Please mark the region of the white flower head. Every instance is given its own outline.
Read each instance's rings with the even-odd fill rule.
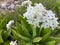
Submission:
[[[17,42],[16,41],[12,41],[11,40],[10,45],[17,45]]]
[[[46,28],[50,28],[49,27],[53,30],[57,27],[58,27],[58,23],[59,24],[57,20],[59,19],[56,17],[55,16],[55,12],[54,14],[51,10],[47,10],[47,14],[46,12],[45,16],[43,16],[43,20],[42,27]]]
[[[41,2],[40,4],[36,4],[35,6],[30,6],[27,8],[27,12],[23,14],[24,18],[26,17],[27,18],[27,22],[30,24],[35,25],[33,26],[38,26],[39,28],[39,24],[42,20],[40,19],[42,19],[43,11],[46,11],[44,7],[43,6],[42,4],[41,6]]]
[[[41,26],[43,28],[51,28],[53,30],[57,27],[59,23],[58,22],[57,20],[59,19],[56,17],[55,18],[55,13],[51,11],[53,10],[46,10],[46,9],[40,2],[39,4],[35,4],[35,6],[31,6],[27,7],[27,13],[26,11],[23,15],[23,17],[28,19],[27,20],[28,23],[33,25],[36,26],[40,27]],[[38,24],[43,23],[40,25]]]
[[[7,25],[6,23],[6,28],[9,29],[11,28],[14,23],[14,20],[10,20],[8,23]]]

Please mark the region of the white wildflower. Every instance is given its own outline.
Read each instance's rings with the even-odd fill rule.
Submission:
[[[40,27],[40,25],[38,24],[42,23],[41,26],[41,27],[46,28],[51,28],[53,30],[57,27],[59,23],[58,22],[57,20],[59,19],[56,17],[55,18],[55,13],[54,13],[50,10],[46,10],[46,9],[40,2],[39,4],[35,4],[35,6],[31,6],[27,7],[27,13],[26,11],[23,15],[23,17],[28,19],[27,20],[28,23],[33,25],[36,26]]]
[[[11,40],[10,45],[17,45],[17,42],[16,41],[12,41]]]
[[[7,30],[8,28],[9,30],[14,23],[14,20],[10,20],[6,26]]]
[[[51,10],[47,10],[47,14],[46,12],[45,16],[43,16],[43,20],[42,27],[47,28],[51,27],[53,31],[54,29],[55,28],[59,25],[57,24],[59,24],[57,20],[59,19],[56,17],[55,16],[55,12],[54,14]]]
[[[23,14],[24,18],[26,17],[27,18],[27,22],[30,24],[35,25],[33,26],[38,26],[39,28],[39,24],[42,20],[42,18],[43,12],[47,11],[45,10],[45,6],[44,8],[43,6],[40,2],[39,4],[35,4],[35,6],[30,6],[27,8],[27,12]]]

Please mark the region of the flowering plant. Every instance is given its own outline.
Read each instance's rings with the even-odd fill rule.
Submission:
[[[58,30],[59,26],[59,25],[57,13],[58,13],[59,14],[59,10],[58,11],[58,12],[56,12],[57,10],[56,9],[60,9],[58,8],[60,7],[56,5],[54,8],[53,7],[53,6],[52,4],[51,7],[49,7],[51,5],[49,3],[49,5],[46,4],[45,6],[43,4],[45,3],[43,3],[39,0],[38,1],[36,0],[35,1],[31,0],[32,1],[29,0],[27,1],[22,2],[22,4],[18,6],[14,5],[14,4],[13,2],[13,8],[11,7],[12,5],[12,4],[7,6],[5,5],[4,4],[5,8],[3,10],[8,10],[3,14],[4,13],[0,13],[0,45],[57,45],[57,43],[60,43],[60,37],[55,37],[54,35],[59,29]],[[53,11],[49,9],[52,8],[54,9],[53,10]],[[13,10],[13,12],[8,12],[12,10]],[[51,2],[55,2],[53,1],[55,0],[51,1]],[[46,1],[41,0],[44,2]],[[46,9],[47,5],[48,6],[48,9],[47,7]],[[60,3],[56,3],[58,4]],[[0,8],[2,9],[2,7]],[[10,8],[8,8],[9,6]]]

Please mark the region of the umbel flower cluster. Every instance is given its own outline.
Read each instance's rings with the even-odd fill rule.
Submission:
[[[57,15],[51,10],[46,10],[46,9],[41,3],[37,4],[37,2],[34,6],[30,5],[27,7],[27,12],[26,12],[23,14],[24,18],[27,18],[27,21],[28,23],[33,25],[36,26],[40,27],[40,22],[41,24],[41,28],[51,28],[53,30],[57,27],[59,23],[58,24],[58,20],[57,22],[58,18],[54,16]]]

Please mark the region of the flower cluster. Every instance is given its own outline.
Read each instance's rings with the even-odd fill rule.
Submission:
[[[7,25],[6,23],[6,28],[9,29],[11,28],[14,23],[14,20],[10,20],[8,23]]]
[[[55,27],[56,28],[58,25],[59,24],[57,20],[58,20],[57,16],[56,18],[55,15],[51,10],[47,10],[47,14],[46,12],[45,16],[43,16],[43,20],[42,27],[46,28],[50,28],[48,27],[52,28],[53,31]]]
[[[58,25],[59,24],[57,20],[59,19],[56,17],[55,18],[55,13],[51,11],[53,10],[46,10],[46,9],[40,2],[39,4],[35,4],[35,6],[31,6],[31,4],[28,8],[27,6],[27,12],[26,12],[23,14],[24,18],[27,18],[27,21],[28,23],[33,25],[36,26],[40,27],[40,26],[44,28],[51,28],[53,31],[55,27],[56,28]],[[43,23],[40,25],[38,24]]]
[[[10,45],[17,45],[17,42],[16,41],[12,41],[11,40]]]

